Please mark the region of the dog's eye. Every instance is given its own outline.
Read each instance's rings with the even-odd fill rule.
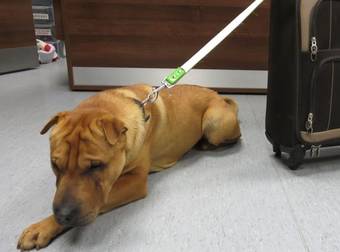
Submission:
[[[101,162],[97,161],[92,161],[90,166],[89,171],[95,171],[100,170],[105,168],[105,164]]]

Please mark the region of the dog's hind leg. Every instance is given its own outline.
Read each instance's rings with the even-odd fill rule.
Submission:
[[[208,107],[203,116],[202,125],[203,133],[203,137],[196,147],[205,150],[209,149],[213,149],[219,146],[227,144],[231,144],[237,142],[241,135],[238,118],[237,116],[238,112],[237,104],[232,100],[228,98],[223,99],[216,99],[211,102]]]

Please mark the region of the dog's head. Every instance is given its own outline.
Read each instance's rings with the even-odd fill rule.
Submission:
[[[124,167],[126,158],[126,133],[127,129],[123,123],[105,111],[91,110],[86,111],[70,112],[63,112],[59,113],[50,120],[42,130],[40,134],[45,134],[51,127],[55,125],[51,133],[50,140],[50,146],[51,164],[56,177],[56,184],[57,188],[53,203],[53,210],[56,218],[59,223],[65,226],[74,226],[83,225],[93,221],[99,213],[100,208],[105,202],[110,192],[111,187],[120,175]]]

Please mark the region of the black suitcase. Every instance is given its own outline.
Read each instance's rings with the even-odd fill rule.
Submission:
[[[282,152],[287,153],[286,162],[291,169],[296,169],[304,160],[306,150],[314,158],[319,156],[320,148],[340,145],[340,0],[271,0],[271,15],[268,86],[266,121],[266,135],[273,146],[273,150],[280,158]]]

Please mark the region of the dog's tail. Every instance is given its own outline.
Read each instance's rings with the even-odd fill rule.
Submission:
[[[223,97],[224,100],[237,115],[238,111],[238,106],[236,102],[232,99],[228,97]]]

